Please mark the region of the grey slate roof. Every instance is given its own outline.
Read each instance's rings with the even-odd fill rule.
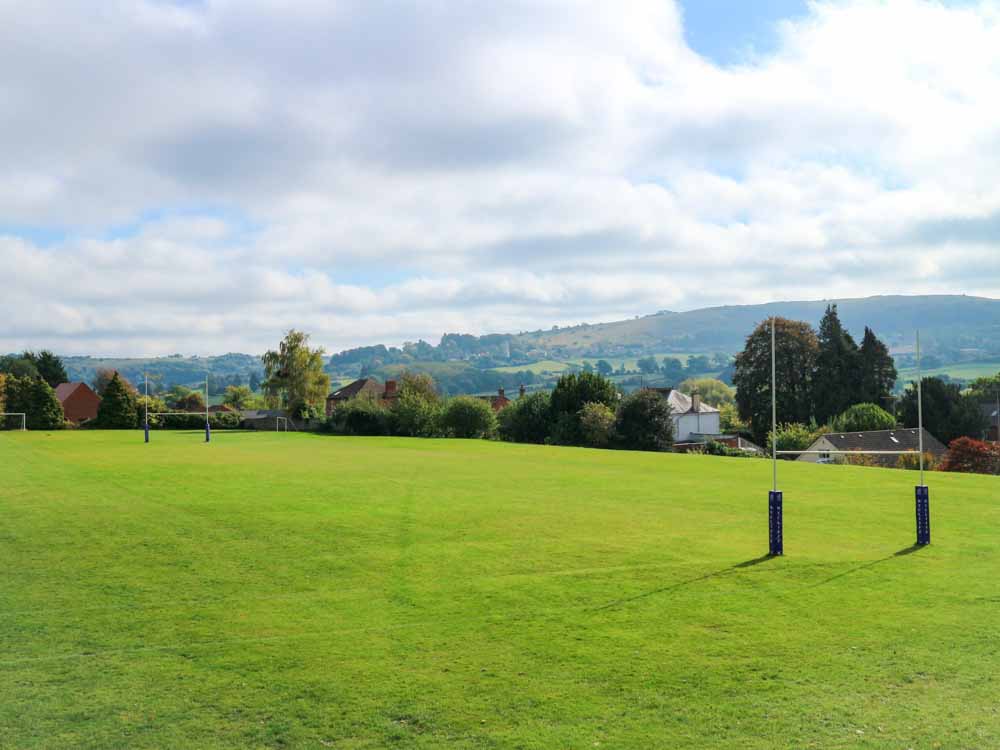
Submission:
[[[919,451],[919,436],[917,428],[904,428],[893,430],[827,434],[821,437],[832,444],[836,450],[847,451]],[[936,455],[943,455],[948,449],[924,428],[923,444],[924,451]]]

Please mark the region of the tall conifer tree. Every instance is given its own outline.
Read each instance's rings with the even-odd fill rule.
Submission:
[[[894,388],[897,378],[897,370],[887,347],[870,328],[866,327],[860,351],[861,365],[861,375],[860,392],[857,399],[859,403],[873,403],[884,407]]]
[[[814,417],[823,424],[856,403],[861,390],[861,358],[859,348],[851,336],[843,327],[839,318],[836,305],[829,305],[821,322],[819,332],[819,348],[813,382]]]

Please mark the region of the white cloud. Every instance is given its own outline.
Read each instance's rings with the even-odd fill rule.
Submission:
[[[1000,296],[1000,79],[1000,2],[990,0],[954,7],[932,0],[816,0],[805,20],[784,24],[777,51],[738,67],[718,68],[685,46],[678,10],[667,0],[508,0],[502,3],[228,0],[178,4],[157,0],[105,3],[0,3],[0,43],[7,61],[0,71],[0,160],[0,264],[14,273],[0,300],[0,350],[32,346],[121,353],[259,351],[295,324],[330,348],[435,336],[444,331],[490,332],[606,320],[658,309],[725,303],[892,292],[965,292]],[[66,231],[66,239],[40,243],[26,227]]]

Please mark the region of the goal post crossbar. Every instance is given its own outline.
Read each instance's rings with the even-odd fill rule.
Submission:
[[[0,413],[0,417],[2,417],[5,422],[7,417],[21,417],[21,431],[26,431],[26,413],[8,413]]]
[[[779,450],[774,452],[777,455],[912,455],[917,456],[921,452],[913,450],[890,451],[882,450],[831,450],[827,451],[821,450]]]

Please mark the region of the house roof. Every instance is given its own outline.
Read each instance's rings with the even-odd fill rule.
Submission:
[[[692,397],[675,389],[670,391],[667,399],[674,414],[702,413],[700,414],[719,413],[718,409],[709,405],[702,401],[697,412],[693,407],[693,401]]]
[[[82,386],[88,390],[92,390],[83,382],[70,382],[57,385],[55,389],[55,394],[57,398],[61,403],[65,401]]]
[[[243,410],[241,413],[243,420],[261,419],[277,417],[287,417],[287,413],[285,410],[277,409],[259,409],[255,410]]]
[[[819,440],[824,440],[833,445],[835,450],[844,451],[919,451],[919,432],[915,427],[892,430],[843,433],[831,433],[822,436]],[[923,443],[924,451],[937,455],[944,454],[947,448],[924,428]],[[819,441],[809,448],[815,451]]]
[[[328,402],[331,399],[345,399],[353,398],[363,391],[369,383],[381,389],[381,386],[375,378],[360,378],[336,390],[326,397]]]
[[[350,399],[358,395],[365,387],[369,383],[379,386],[379,382],[372,378],[367,377],[356,380],[349,384],[344,386],[330,394],[327,398],[330,400]]]

